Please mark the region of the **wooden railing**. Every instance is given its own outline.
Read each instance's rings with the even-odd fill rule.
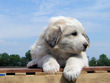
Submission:
[[[38,68],[30,68],[32,69],[24,68],[0,68],[0,83],[71,83],[69,82],[64,78],[62,74],[63,70],[63,68],[60,69],[60,72],[59,72],[55,74],[47,74],[42,71],[42,69]],[[87,68],[83,68],[82,72],[78,79],[77,78],[76,83],[110,83],[110,67],[85,67]]]
[[[44,71],[40,68],[0,68],[0,73],[11,73],[22,72],[20,73],[25,72],[42,72]],[[83,68],[82,72],[83,71],[87,72],[91,71],[95,71],[93,72],[98,71],[105,71],[110,72],[110,67],[108,66],[109,67],[105,66],[99,66],[95,67],[87,67]],[[61,73],[63,70],[63,68],[61,68],[60,71]]]

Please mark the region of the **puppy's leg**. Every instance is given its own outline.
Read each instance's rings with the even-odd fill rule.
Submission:
[[[55,58],[50,55],[47,55],[43,57],[42,60],[43,64],[42,65],[43,71],[47,73],[55,73],[59,71],[60,67],[60,66],[56,60]]]
[[[84,66],[82,58],[76,57],[70,57],[67,61],[66,66],[65,66],[63,74],[64,74],[64,77],[70,81],[75,81],[78,76],[79,76],[81,71]]]
[[[39,60],[35,59],[31,61],[27,64],[27,66],[28,68],[37,67],[37,61]]]
[[[30,61],[27,65],[28,68],[33,67],[39,67],[40,64],[41,66],[41,61],[40,61],[42,58],[43,57],[48,53],[45,52],[48,52],[47,49],[43,44],[35,43],[32,47],[30,52],[31,52],[32,61]],[[41,42],[40,41],[40,43],[41,43]],[[39,62],[40,62],[40,63],[39,64]]]

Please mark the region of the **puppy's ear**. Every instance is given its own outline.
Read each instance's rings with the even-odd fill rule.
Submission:
[[[83,35],[86,39],[88,42],[88,46],[90,46],[90,42],[89,38],[85,32]]]
[[[59,41],[61,37],[62,32],[60,27],[59,26],[55,27],[57,26],[50,28],[51,27],[48,28],[45,34],[44,38],[46,42],[49,46],[53,48],[56,44],[58,44]]]

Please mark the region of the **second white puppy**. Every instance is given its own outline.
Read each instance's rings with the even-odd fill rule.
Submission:
[[[27,67],[31,67],[35,65],[39,66],[37,67],[42,67],[44,72],[49,73],[55,73],[59,71],[60,67],[61,66],[65,66],[63,73],[66,79],[70,80],[69,81],[73,80],[73,81],[79,76],[81,71],[83,67],[88,66],[88,60],[85,52],[87,47],[88,47],[89,43],[89,39],[81,23],[77,20],[76,19],[67,17],[60,16],[58,17],[54,17],[50,19],[50,22],[46,29],[44,31],[40,36],[37,42],[33,45],[31,49],[32,61],[27,64]]]

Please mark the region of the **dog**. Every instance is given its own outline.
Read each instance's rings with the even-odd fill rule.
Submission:
[[[76,80],[78,76],[79,76],[81,71],[83,67],[88,67],[88,60],[86,54],[86,49],[89,47],[90,43],[88,36],[86,34],[85,30],[82,25],[77,19],[69,17],[57,16],[58,17],[53,17],[51,18],[49,23],[47,27],[44,31],[44,32],[40,34],[39,38],[32,46],[31,51],[32,61],[30,61],[27,65],[28,68],[33,66],[37,65],[37,66],[42,68],[44,72],[49,73],[54,73],[58,72],[61,66],[65,67],[64,68],[63,74],[66,79],[70,81],[72,81]]]

